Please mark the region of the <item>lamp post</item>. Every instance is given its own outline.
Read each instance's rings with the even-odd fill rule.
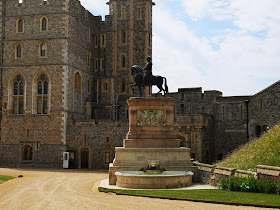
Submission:
[[[246,123],[247,127],[246,134],[246,139],[248,143],[249,139],[249,104],[250,100],[245,100],[246,110],[246,114],[247,112],[246,117]]]

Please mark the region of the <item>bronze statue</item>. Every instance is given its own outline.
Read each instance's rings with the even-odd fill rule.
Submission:
[[[150,55],[147,59],[148,62],[145,68],[143,69],[136,65],[132,66],[131,71],[131,75],[132,75],[134,79],[134,83],[130,86],[134,94],[135,92],[133,89],[134,86],[138,86],[140,94],[140,97],[142,97],[142,93],[141,88],[145,86],[151,86],[155,85],[159,88],[159,92],[155,95],[157,96],[162,90],[164,94],[164,97],[168,91],[167,81],[165,77],[159,76],[153,76],[152,73],[152,65],[151,58]],[[163,83],[165,83],[165,88],[163,88]]]

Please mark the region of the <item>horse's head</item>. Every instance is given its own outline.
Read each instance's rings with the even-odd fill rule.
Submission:
[[[137,65],[133,65],[131,68],[131,75],[134,75],[132,76],[139,74],[143,74],[143,70],[138,66]]]

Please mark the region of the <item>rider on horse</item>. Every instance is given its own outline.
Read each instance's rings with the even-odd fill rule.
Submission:
[[[145,74],[144,77],[144,84],[147,85],[152,85],[153,81],[152,69],[152,65],[151,58],[149,55],[147,59],[148,62],[145,68],[144,69]]]

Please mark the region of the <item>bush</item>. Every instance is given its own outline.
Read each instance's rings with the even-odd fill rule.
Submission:
[[[221,179],[220,182],[220,187],[224,190],[236,191],[249,192],[255,192],[271,194],[280,194],[280,181],[276,179],[271,179],[259,180],[255,179],[255,177],[251,175],[246,178],[241,178],[233,176],[230,176],[227,181],[227,179]]]

